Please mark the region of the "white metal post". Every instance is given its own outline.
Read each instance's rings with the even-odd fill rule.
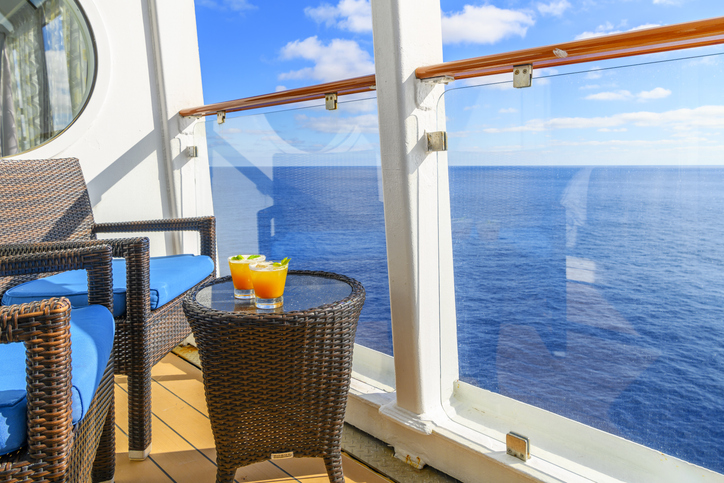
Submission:
[[[439,125],[437,116],[438,100],[444,89],[442,85],[416,80],[414,70],[418,67],[442,62],[442,44],[439,0],[372,0],[375,61],[390,291],[396,382],[396,405],[382,410],[387,415],[425,431],[425,421],[440,413],[441,343],[440,335],[441,293],[443,301],[442,307],[453,332],[452,345],[447,336],[444,350],[446,357],[454,358],[452,373],[457,374],[457,356],[454,333],[454,309],[452,305],[452,266],[449,197],[447,182],[447,159],[445,153],[427,153],[426,132],[444,130],[444,121]]]

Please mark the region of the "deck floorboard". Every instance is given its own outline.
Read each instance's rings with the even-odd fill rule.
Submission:
[[[153,419],[152,423],[153,447],[150,457],[144,461],[129,461],[127,451],[127,382],[125,376],[116,376],[115,392],[116,400],[116,483],[136,482],[153,483],[214,483],[216,471],[216,453],[204,394],[202,374],[198,368],[174,354],[170,354],[153,367],[152,380]],[[281,483],[324,483],[328,481],[323,461],[318,458],[293,458],[295,459],[262,462],[238,469],[236,476],[236,482]],[[343,466],[347,483],[390,483],[389,479],[384,478],[343,454]]]

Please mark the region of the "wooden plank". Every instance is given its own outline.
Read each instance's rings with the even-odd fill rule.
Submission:
[[[305,483],[328,483],[329,479],[327,475],[323,460],[320,458],[292,458],[294,459],[276,460],[275,462],[278,466],[288,473],[293,474],[298,481]],[[343,470],[346,483],[390,483],[391,480],[382,477],[372,471],[368,468],[360,464],[343,453]]]
[[[204,396],[202,374],[199,369],[175,355],[168,355],[154,367],[152,373],[153,427],[153,449],[150,457],[143,462],[129,461],[127,453],[127,392],[127,377],[116,376],[117,469],[115,482],[182,483],[195,483],[214,482],[216,471],[216,452]],[[241,482],[274,483],[327,483],[328,479],[322,459],[293,459],[259,463],[241,468],[236,472],[236,481]],[[343,465],[347,483],[390,483],[344,454]]]
[[[215,463],[216,453],[210,423],[207,417],[163,386],[156,380],[185,374],[189,377],[176,378],[178,383],[182,382],[194,386],[197,381],[194,375],[196,368],[182,361],[180,365],[173,360],[166,364],[159,363],[153,369],[152,397],[154,412],[152,425],[153,449],[150,458],[143,462],[130,462],[120,467],[116,481],[145,481],[144,471],[168,473],[173,480],[179,483],[215,482],[216,468]],[[291,483],[296,481],[268,461],[241,468],[237,471],[236,478],[239,482],[260,482]],[[120,430],[127,431],[127,402],[126,383],[124,378],[118,378],[116,387],[117,421]],[[124,435],[123,442],[118,442],[116,448],[124,453],[117,453],[117,459],[127,461],[127,439]],[[173,481],[164,474],[165,480],[159,481]],[[205,400],[201,409],[206,412]]]
[[[129,460],[126,450],[128,446],[128,441],[127,437],[119,427],[116,427],[116,446],[117,450],[116,457],[115,483],[134,483],[138,482],[151,483],[172,483],[172,481],[154,462],[151,458],[144,461],[133,461]]]
[[[178,482],[211,483],[215,481],[216,465],[206,457],[156,416],[155,414],[152,419],[152,428],[153,442],[151,458],[158,465],[174,480]],[[123,431],[127,433],[127,393],[121,385],[116,384],[116,424]],[[117,451],[125,453],[117,456],[127,458],[127,444],[123,446],[117,444]]]
[[[151,377],[165,388],[178,396],[195,409],[208,416],[207,408],[203,383],[203,374],[198,368],[179,357],[170,353],[154,366]]]
[[[343,472],[348,483],[391,483],[392,480],[386,478],[378,474],[372,470],[356,461],[343,453]]]

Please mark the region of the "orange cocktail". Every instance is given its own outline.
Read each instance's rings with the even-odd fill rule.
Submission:
[[[285,259],[280,262],[266,261],[252,262],[250,265],[251,278],[256,296],[255,303],[257,308],[268,309],[277,308],[283,306],[283,294],[287,276],[289,259]]]
[[[255,296],[249,268],[249,263],[264,261],[265,255],[237,255],[228,258],[234,290],[234,297],[240,299],[253,299]]]

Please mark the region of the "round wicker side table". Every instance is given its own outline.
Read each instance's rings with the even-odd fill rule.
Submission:
[[[258,310],[252,305],[235,303],[230,276],[206,283],[186,296],[182,303],[197,343],[202,364],[206,399],[217,451],[217,483],[231,483],[239,467],[266,460],[290,457],[323,457],[331,482],[344,483],[340,444],[352,367],[353,344],[359,317],[365,298],[365,291],[359,282],[344,276],[326,272],[289,271],[282,308],[271,311]]]

